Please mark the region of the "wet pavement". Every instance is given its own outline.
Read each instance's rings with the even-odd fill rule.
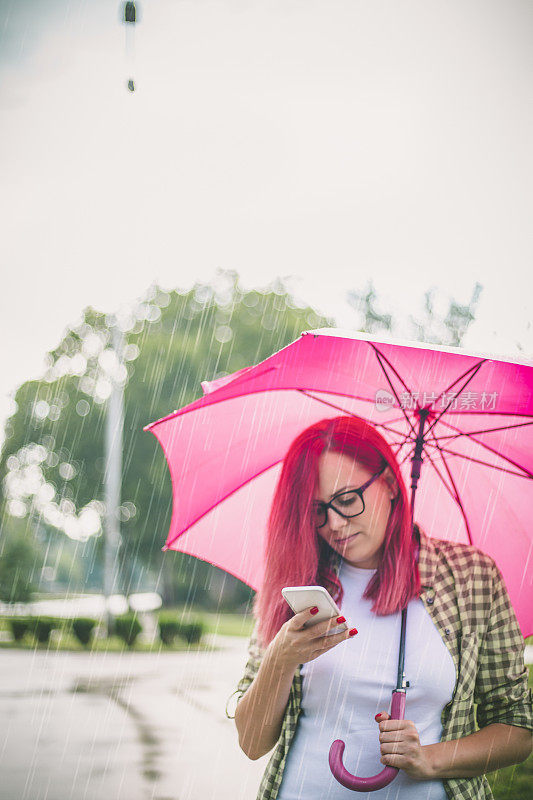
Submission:
[[[234,722],[225,717],[225,703],[242,674],[246,658],[247,639],[238,637],[211,637],[219,649],[207,652],[96,654],[6,650],[0,652],[0,800],[207,800],[211,798],[241,800],[254,799],[268,756],[251,763],[239,749]]]
[[[246,659],[247,639],[238,637],[211,637],[217,648],[207,652],[96,654],[0,650],[0,800],[180,800],[253,800],[269,755],[251,763],[239,749],[234,722],[225,717],[225,703],[242,674]],[[533,647],[527,647],[526,662],[533,662]]]

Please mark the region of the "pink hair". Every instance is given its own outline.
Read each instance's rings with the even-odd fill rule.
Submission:
[[[342,586],[331,567],[331,559],[337,555],[315,529],[310,515],[312,502],[318,489],[318,467],[320,455],[326,451],[343,452],[374,473],[387,463],[395,477],[399,490],[393,501],[385,533],[379,564],[363,595],[373,600],[372,611],[378,615],[386,615],[398,612],[413,598],[420,594],[420,582],[411,527],[410,505],[406,488],[394,453],[384,438],[373,426],[357,416],[341,416],[331,419],[323,419],[304,430],[289,446],[275,491],[269,516],[266,543],[266,566],[263,584],[254,601],[254,614],[258,622],[259,643],[266,647],[293,613],[280,593],[283,587],[291,585],[323,585],[341,606],[343,593]]]

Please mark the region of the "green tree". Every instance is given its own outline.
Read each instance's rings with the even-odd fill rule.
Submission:
[[[188,292],[166,292],[156,286],[150,287],[145,298],[133,308],[116,316],[125,336],[123,379],[125,386],[125,413],[121,517],[122,541],[120,552],[123,589],[129,592],[146,583],[146,570],[160,577],[160,585],[169,601],[217,603],[219,570],[184,554],[168,553],[162,558],[161,548],[169,526],[172,507],[171,484],[164,455],[154,435],[143,432],[143,426],[202,396],[201,381],[211,380],[259,362],[298,337],[302,331],[333,324],[333,320],[320,316],[312,308],[298,306],[279,279],[262,291],[241,289],[236,272],[220,270],[213,284],[197,284]],[[89,307],[78,322],[66,331],[61,343],[49,354],[47,372],[41,380],[25,382],[15,394],[17,410],[8,422],[0,466],[8,510],[21,515],[37,515],[50,527],[94,548],[90,559],[94,569],[101,562],[104,471],[105,414],[112,370],[117,370],[111,346],[110,318]],[[244,598],[237,582],[229,576],[225,580],[226,592]]]
[[[19,520],[10,520],[3,518],[0,535],[0,600],[10,603],[22,603],[30,601],[36,588],[34,577],[36,565],[39,561],[39,553],[31,536],[24,525]]]

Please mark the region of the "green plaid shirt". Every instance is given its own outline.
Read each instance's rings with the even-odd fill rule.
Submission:
[[[524,642],[500,572],[493,559],[474,547],[430,538],[420,531],[419,569],[422,601],[450,652],[456,668],[457,679],[451,701],[442,709],[441,719],[443,728],[441,741],[455,740],[475,732],[477,723],[480,728],[493,723],[503,723],[533,730],[533,695],[527,684],[527,670],[524,664]],[[261,781],[256,800],[275,800],[280,787],[287,756],[297,727],[301,707],[302,685],[300,665],[295,672],[279,738]],[[486,776],[442,779],[447,796],[452,800],[480,800],[493,797],[487,778]],[[263,653],[258,644],[254,628],[249,646],[249,659],[237,688],[239,700],[251,684],[260,666]],[[333,566],[337,574],[342,561],[339,555]]]

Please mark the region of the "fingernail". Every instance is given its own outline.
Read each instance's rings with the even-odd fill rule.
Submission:
[[[375,716],[375,720],[378,721],[381,716],[381,713],[379,713]]]
[[[311,614],[314,615],[319,611],[318,607],[314,606],[316,607],[311,608],[310,611]]]
[[[336,621],[340,624],[345,622],[346,620],[344,616],[339,616]]]
[[[349,633],[350,636],[353,636],[358,633],[357,629],[355,628],[354,628],[350,630]]]

